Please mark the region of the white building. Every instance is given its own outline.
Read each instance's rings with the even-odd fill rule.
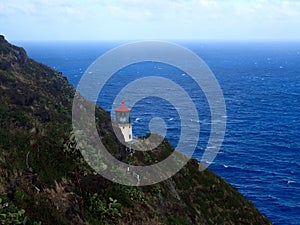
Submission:
[[[132,125],[130,119],[130,113],[131,109],[124,105],[125,101],[123,99],[122,101],[122,105],[115,109],[116,117],[116,121],[118,125],[122,132],[125,142],[129,142],[132,141]]]

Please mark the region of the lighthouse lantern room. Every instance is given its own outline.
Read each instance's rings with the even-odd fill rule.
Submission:
[[[118,125],[122,132],[125,142],[129,142],[132,141],[132,128],[130,118],[130,113],[131,109],[126,106],[125,107],[125,102],[126,101],[122,100],[122,105],[115,109],[116,117],[116,121]]]

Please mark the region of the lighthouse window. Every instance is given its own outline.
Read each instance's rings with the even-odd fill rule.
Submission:
[[[131,135],[129,133],[129,139],[131,139]]]

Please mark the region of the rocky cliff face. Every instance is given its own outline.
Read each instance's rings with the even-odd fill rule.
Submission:
[[[76,146],[76,142],[72,133],[71,115],[72,101],[75,91],[61,74],[28,58],[24,50],[10,44],[0,35],[0,218],[1,224],[157,224],[271,224],[268,220],[247,200],[232,186],[208,170],[202,172],[198,170],[199,163],[193,159],[179,172],[171,178],[158,184],[144,187],[129,187],[113,183],[97,174],[86,164]],[[115,136],[111,124],[109,114],[96,106],[96,117],[98,132],[106,147],[119,159],[124,161],[128,160],[128,153]],[[151,157],[159,160],[175,150],[166,140],[152,153]],[[141,164],[148,164],[145,153],[136,154],[130,159],[132,163]]]
[[[12,68],[16,66],[24,66],[25,63],[27,58],[25,50],[22,48],[14,46],[8,43],[5,39],[3,35],[0,35],[0,42],[1,50],[0,48],[1,56],[0,69],[3,70],[7,70]]]

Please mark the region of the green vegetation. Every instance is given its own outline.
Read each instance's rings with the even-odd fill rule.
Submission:
[[[118,201],[114,199],[110,197],[109,196],[108,200],[101,198],[96,192],[94,195],[88,198],[88,203],[86,217],[90,224],[94,224],[96,225],[100,223],[98,222],[102,220],[103,224],[114,224],[122,217],[121,210],[121,204],[117,202]]]
[[[6,197],[5,196],[0,194],[0,220],[1,224],[6,225],[28,225],[30,224],[35,225],[39,225],[43,224],[41,222],[31,221],[30,220],[24,209],[20,209],[15,206],[12,202],[8,201]]]
[[[72,101],[75,91],[61,74],[28,58],[23,49],[9,44],[4,38],[0,36],[0,215],[0,224],[77,224],[81,225],[94,224],[271,224],[266,218],[258,212],[251,202],[245,199],[236,189],[208,170],[198,172],[199,163],[193,159],[179,172],[171,178],[155,185],[142,187],[130,187],[114,183],[95,173],[83,158],[79,149],[80,141],[76,142],[72,129],[71,118]],[[95,115],[98,133],[106,148],[118,159],[137,165],[148,165],[162,160],[169,156],[175,149],[165,140],[151,152],[137,152],[132,156],[127,152],[125,147],[118,140],[114,134],[110,120],[109,114],[100,108],[96,107]],[[98,152],[92,146],[87,146],[92,158]],[[126,173],[115,167],[115,172],[122,176]],[[105,171],[108,165],[103,162],[100,169]],[[146,145],[152,145],[151,141],[147,141]],[[153,139],[161,137],[153,135]],[[177,153],[179,157],[184,155]]]
[[[25,210],[23,209],[19,209],[14,205],[5,201],[4,200],[2,196],[0,196],[0,221],[2,221],[1,223],[6,225],[11,224],[26,224],[28,218],[25,214]]]

